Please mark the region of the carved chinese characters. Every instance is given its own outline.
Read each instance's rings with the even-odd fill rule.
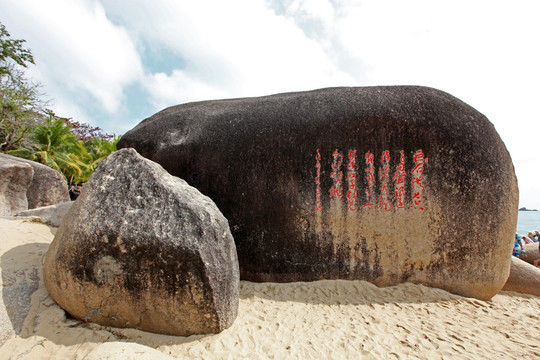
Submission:
[[[377,208],[385,207],[383,208],[387,211],[391,211],[391,205],[388,199],[388,189],[389,167],[390,156],[388,149],[382,153],[381,160],[382,167],[379,168],[379,177],[381,185],[380,192],[379,200]]]
[[[374,155],[368,151],[365,155],[365,161],[367,166],[365,171],[367,178],[367,186],[365,192],[367,201],[364,207],[371,206],[373,205],[372,201],[373,197],[375,179],[374,174],[375,174],[374,161]]]
[[[343,162],[343,155],[336,150],[332,155],[334,160],[332,164],[332,172],[330,176],[333,180],[333,185],[329,192],[331,197],[335,196],[336,197],[342,197],[343,195],[342,183],[343,173],[341,170],[341,166]]]
[[[396,201],[396,208],[401,209],[405,208],[404,202],[405,190],[405,175],[406,177],[405,168],[405,157],[404,152],[402,149],[400,152],[400,162],[396,169],[395,174],[393,178],[394,182],[394,186]]]
[[[414,208],[417,208],[421,210],[424,210],[422,203],[422,194],[425,188],[422,182],[423,180],[422,175],[424,170],[424,166],[427,162],[427,158],[424,158],[424,155],[420,149],[415,153],[414,158],[415,166],[412,172],[414,175],[412,182],[412,184],[414,191],[413,200],[414,198]]]
[[[355,212],[358,208],[356,203],[357,199],[356,178],[356,150],[349,150],[349,162],[347,168],[347,178],[349,186],[348,187],[347,200],[348,198],[348,209]]]
[[[378,166],[379,184],[378,201],[376,205],[372,200],[375,196],[375,155],[369,151],[365,153],[365,164],[363,169],[359,169],[356,162],[357,150],[349,150],[346,171],[347,189],[346,193],[347,207],[348,211],[357,211],[362,208],[374,206],[378,209],[389,211],[393,209],[405,209],[406,158],[404,150],[399,151],[398,162],[394,176],[390,179],[390,165],[391,155],[389,150],[382,151]],[[423,174],[424,166],[429,162],[422,150],[418,150],[412,155],[413,160],[410,173],[412,174],[411,185],[411,194],[412,200],[409,208],[417,210],[426,210],[421,198],[425,189]],[[330,177],[333,183],[329,191],[329,198],[340,198],[344,196],[343,186],[343,173],[341,169],[344,161],[344,156],[337,148],[332,154],[332,161]],[[316,149],[316,175],[315,179],[316,193],[315,212],[323,212],[323,203],[321,197],[321,162],[322,158],[320,149]],[[366,174],[367,185],[365,187],[366,198],[363,204],[358,204],[358,194],[357,173],[363,170]],[[391,200],[392,196],[396,200]],[[389,181],[393,181],[393,185]]]
[[[321,157],[320,152],[321,151],[317,150],[316,161],[317,159],[316,167],[315,165],[316,170],[316,174],[317,174],[315,179],[316,189],[316,207],[315,211],[322,212],[321,191],[321,185],[320,181],[321,171],[321,162],[320,164]]]

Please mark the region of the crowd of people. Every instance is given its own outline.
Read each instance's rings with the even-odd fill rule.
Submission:
[[[526,253],[523,246],[526,244],[537,243],[539,244],[539,254],[540,252],[540,231],[530,231],[527,236],[516,234],[514,245],[513,256],[514,256],[519,258],[520,254],[525,255]],[[540,262],[540,258],[534,261],[534,266],[539,266]]]

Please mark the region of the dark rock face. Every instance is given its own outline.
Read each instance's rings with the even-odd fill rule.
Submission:
[[[62,202],[69,201],[68,189],[66,180],[60,172],[40,163],[4,154],[0,154],[0,160],[14,162],[21,164],[26,164],[32,167],[34,173],[29,177],[30,183],[25,194],[27,201],[27,207],[20,210],[32,209],[57,204]]]
[[[196,334],[217,333],[230,326],[237,315],[239,288],[239,271],[235,245],[226,220],[212,201],[182,180],[168,174],[161,166],[141,157],[132,149],[125,149],[114,153],[101,163],[64,219],[46,256],[44,266],[45,284],[54,300],[76,318],[109,326],[130,327],[157,333],[185,336]]]
[[[424,87],[370,87],[366,88],[335,88],[262,97],[191,103],[168,108],[143,121],[122,137],[118,147],[134,147],[142,155],[159,163],[172,174],[181,177],[213,199],[229,221],[237,247],[242,279],[257,281],[305,281],[321,279],[364,279],[379,285],[390,285],[408,281],[442,288],[458,294],[486,299],[498,292],[506,281],[510,268],[510,256],[517,219],[518,188],[511,158],[492,124],[479,112],[447,93]]]
[[[28,207],[28,203],[26,193],[31,183],[34,172],[31,166],[11,159],[11,156],[4,155],[0,157],[0,216],[13,215],[20,211],[25,211]]]

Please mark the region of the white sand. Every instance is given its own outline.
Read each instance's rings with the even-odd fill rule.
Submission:
[[[232,327],[217,335],[177,337],[147,333],[132,329],[117,329],[82,323],[67,317],[64,311],[55,304],[40,280],[38,289],[33,293],[28,315],[18,335],[11,335],[0,349],[0,359],[239,359],[345,359],[349,358],[384,359],[496,359],[501,358],[540,359],[540,297],[503,291],[488,302],[453,295],[445,291],[408,283],[382,289],[364,281],[324,281],[286,284],[241,282],[241,297],[238,317]],[[52,241],[54,230],[44,225],[0,219],[0,242],[3,295],[11,272],[30,273],[36,267],[41,278],[40,259],[45,243]],[[23,250],[35,250],[33,256],[26,255]],[[6,253],[13,259],[7,262]]]

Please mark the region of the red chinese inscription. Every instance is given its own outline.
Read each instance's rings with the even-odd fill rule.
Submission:
[[[374,177],[375,172],[374,163],[374,154],[368,151],[365,155],[366,170],[365,168],[367,180],[367,187],[365,191],[366,195],[367,202],[362,207],[366,207],[374,205],[371,202],[373,193],[373,189],[375,181],[375,175]]]
[[[422,150],[418,150],[414,155],[414,160],[415,166],[411,172],[413,176],[411,183],[413,192],[412,198],[413,202],[412,208],[424,210],[423,203],[422,195],[425,189],[423,183],[423,179],[422,175],[424,170],[424,166],[427,162],[427,157],[426,159]]]
[[[396,171],[393,178],[394,182],[394,191],[396,199],[396,208],[401,209],[405,208],[404,202],[405,192],[405,179],[406,175],[405,168],[405,157],[404,152],[402,149],[400,152],[400,162],[396,169]]]
[[[379,168],[380,190],[379,201],[377,207],[378,208],[384,207],[385,211],[389,211],[392,209],[392,205],[388,200],[388,181],[390,169],[389,163],[390,159],[390,152],[387,150],[382,153],[380,161],[383,166]]]
[[[321,172],[321,155],[319,149],[317,149],[316,160],[316,166],[315,164],[316,172],[316,176],[315,180],[316,188],[316,200],[315,211],[317,212],[321,212],[323,211],[321,199],[321,184],[320,180]]]
[[[347,195],[348,203],[348,209],[352,211],[357,211],[356,199],[357,201],[356,178],[356,171],[355,167],[356,157],[356,150],[350,150],[348,156],[349,160],[347,168],[348,191]]]
[[[343,162],[343,155],[336,149],[333,154],[332,172],[330,176],[333,180],[333,185],[329,191],[331,197],[335,196],[338,197],[342,197],[343,195],[342,183],[343,173],[341,170],[341,166]]]
[[[357,211],[359,207],[367,207],[375,205],[379,209],[383,208],[387,211],[391,211],[393,206],[397,209],[405,209],[405,199],[407,178],[405,150],[400,150],[399,161],[391,179],[390,166],[391,155],[389,150],[383,151],[380,158],[380,163],[378,167],[379,190],[378,202],[376,202],[375,191],[375,176],[376,172],[375,155],[369,151],[364,154],[365,164],[365,190],[366,200],[364,204],[359,203],[358,195],[359,191],[357,180],[357,150],[349,150],[347,156],[347,186],[346,191],[347,205],[348,211]],[[424,200],[425,184],[423,175],[428,159],[421,150],[417,150],[413,156],[414,165],[410,173],[412,200],[411,208],[419,210],[425,210]],[[330,177],[333,183],[329,191],[329,198],[343,198],[343,167],[345,155],[337,149],[332,154],[332,160]],[[316,172],[315,180],[316,188],[315,212],[323,212],[321,169],[322,156],[318,148],[315,157],[316,162],[315,166]],[[393,197],[390,182],[393,181]]]

